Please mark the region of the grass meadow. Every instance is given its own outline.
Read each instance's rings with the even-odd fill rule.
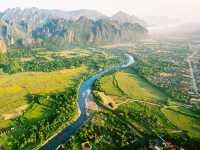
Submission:
[[[72,79],[80,75],[83,72],[87,69],[83,66],[78,68],[73,69],[69,69],[52,72],[37,72],[19,73],[11,75],[6,74],[0,75],[0,113],[6,113],[15,112],[16,108],[26,104],[28,103],[26,96],[28,94],[42,94],[54,92],[59,92],[63,91],[66,87],[72,83]]]
[[[190,109],[185,107],[181,104],[172,99],[167,96],[160,90],[147,82],[136,73],[129,69],[121,71],[115,73],[106,75],[100,79],[101,90],[107,95],[114,96],[119,97],[119,99],[123,99],[122,105],[119,105],[116,111],[123,113],[124,117],[131,121],[134,125],[138,127],[141,131],[148,132],[153,129],[160,133],[168,131],[174,134],[177,132],[182,131],[187,134],[192,138],[200,138],[200,126],[199,115]],[[143,102],[127,101],[130,99],[142,101]],[[153,104],[159,104],[157,105],[151,105]],[[150,126],[150,130],[148,129]]]
[[[155,103],[166,103],[169,98],[166,96],[159,90],[153,86],[148,83],[143,79],[136,74],[131,71],[132,72],[125,71],[121,71],[113,74],[109,74],[101,78],[100,82],[102,91],[109,95],[122,97],[123,96],[127,98],[134,99]]]
[[[175,109],[169,109],[163,108],[161,109],[162,111],[169,120],[176,126],[180,129],[188,133],[188,135],[192,138],[199,138],[200,140],[200,120],[199,120],[200,118],[198,117],[190,116],[193,114],[191,111],[190,115],[187,114],[182,111],[183,109],[184,108],[178,108],[178,107]],[[185,109],[187,112],[188,110]]]

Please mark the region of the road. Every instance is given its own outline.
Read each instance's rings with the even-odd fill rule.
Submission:
[[[199,95],[198,90],[197,83],[196,85],[196,80],[194,76],[194,73],[191,60],[193,57],[194,56],[196,55],[197,51],[192,51],[194,52],[187,57],[187,61],[189,65],[189,69],[192,80],[192,83],[194,91],[197,95]],[[193,45],[189,44],[189,49],[192,50],[192,46]]]
[[[162,105],[160,104],[150,102],[141,100],[131,99],[129,99],[125,101],[118,104],[116,105],[118,106],[129,103],[134,102],[136,102],[143,103],[155,106],[162,107]]]

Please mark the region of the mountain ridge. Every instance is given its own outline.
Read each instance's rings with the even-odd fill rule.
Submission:
[[[134,24],[133,22],[114,20],[94,10],[85,10],[85,9],[67,12],[60,10],[50,10],[34,8],[26,9],[15,8],[13,9],[8,9],[4,11],[2,16],[0,19],[0,33],[1,45],[5,45],[8,47],[19,47],[36,44],[40,46],[49,43],[54,43],[54,45],[66,45],[62,43],[68,44],[79,43],[92,44],[104,42],[110,42],[135,41],[135,40],[145,36],[148,32],[146,28],[136,22]]]
[[[90,43],[109,42],[116,42],[133,41],[137,39],[135,38],[140,38],[140,36],[147,34],[147,30],[140,25],[138,24],[132,24],[128,23],[120,24],[117,22],[105,19],[101,19],[96,21],[91,20],[84,17],[82,17],[75,21],[69,21],[62,19],[49,19],[44,25],[33,30],[32,34],[35,41],[46,40],[58,38],[62,37],[63,41],[70,44],[71,43],[75,42],[82,43]]]

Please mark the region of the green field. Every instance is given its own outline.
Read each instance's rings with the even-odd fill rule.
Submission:
[[[18,86],[27,86],[30,92],[25,93],[20,101],[19,99],[19,104],[23,104],[23,99],[26,103],[30,103],[28,108],[21,114],[21,116],[16,119],[12,120],[8,119],[0,120],[0,128],[5,128],[9,127],[9,128],[13,127],[15,131],[10,132],[6,135],[1,135],[0,144],[6,147],[9,145],[9,141],[15,139],[18,137],[21,139],[21,143],[25,142],[19,146],[25,149],[31,149],[36,146],[38,146],[34,144],[39,144],[38,141],[28,144],[27,141],[24,141],[24,136],[26,133],[26,138],[33,139],[31,134],[36,134],[31,132],[33,130],[30,128],[36,128],[36,126],[41,126],[36,129],[41,130],[45,136],[45,140],[44,137],[40,137],[43,142],[50,136],[55,132],[62,129],[62,124],[66,124],[71,122],[75,118],[76,118],[78,113],[77,109],[77,105],[75,100],[76,96],[76,92],[70,93],[70,90],[78,88],[74,85],[77,85],[77,79],[81,80],[80,74],[85,72],[86,68],[85,66],[81,66],[81,67],[73,69],[62,70],[48,73],[23,73],[12,75],[10,76],[17,76],[20,82],[18,84],[12,80],[12,83]],[[53,123],[57,125],[52,125],[46,122],[51,118],[55,118]],[[51,128],[47,127],[49,131],[43,129],[47,126],[52,126]],[[15,112],[6,114],[10,114],[8,115],[13,115],[18,112],[13,111]],[[18,110],[20,108],[17,106],[15,106],[14,110]],[[61,120],[55,120],[60,117],[63,116]],[[34,83],[31,79],[32,76],[35,80]],[[19,95],[16,94],[16,100]],[[13,106],[9,107],[11,111]],[[29,97],[26,97],[28,93]]]
[[[160,107],[170,99],[159,90],[153,86],[151,85],[142,78],[137,75],[136,73],[129,69],[127,70],[121,71],[111,74],[106,75],[100,79],[100,89],[106,94],[119,97],[120,99],[124,99],[125,103],[124,104],[122,100],[121,103],[116,110],[117,112],[121,112],[123,113],[125,118],[126,118],[134,124],[143,131],[145,130],[148,131],[148,127],[154,127],[154,129],[157,129],[160,133],[164,130],[171,129],[173,129],[173,125],[170,124],[167,120],[165,116],[160,110]],[[132,101],[132,103],[131,100],[137,100],[141,101],[141,103]],[[149,123],[144,121],[146,121],[149,120]],[[130,115],[133,114],[135,115]]]
[[[123,102],[114,110],[117,112],[122,113],[124,118],[125,118],[131,122],[140,130],[144,132],[148,133],[153,130],[160,134],[164,134],[169,133],[173,137],[177,133],[184,133],[188,134],[191,138],[195,138],[200,139],[200,124],[199,117],[198,113],[191,109],[186,107],[183,103],[179,103],[174,100],[173,101],[160,90],[153,86],[141,77],[136,73],[130,69],[125,69],[127,70],[117,72],[115,73],[106,75],[99,80],[100,86],[100,90],[106,94],[112,96],[116,96],[114,100],[118,97],[120,99],[124,99],[124,104]],[[124,95],[119,94],[121,90]],[[140,101],[133,101],[138,100]]]
[[[1,128],[5,128],[11,125],[12,123],[12,121],[10,120],[0,120],[0,126]]]
[[[170,109],[162,108],[162,111],[169,120],[180,129],[189,133],[187,134],[192,138],[196,138],[200,139],[200,121],[198,116],[198,118],[196,117],[192,117],[191,115],[195,114],[191,112],[189,114],[185,113],[184,114],[183,108]],[[188,112],[187,108],[186,110],[185,108],[184,110]]]
[[[159,90],[153,86],[149,84],[143,79],[136,74],[129,70],[127,70],[131,72],[130,73],[126,71],[122,71],[112,74],[107,75],[100,79],[100,83],[102,91],[109,95],[116,96],[125,96],[129,98],[134,99],[150,102],[156,103],[160,103],[161,104],[167,102],[168,99],[170,99],[166,96]]]
[[[160,111],[160,107],[147,104],[143,103],[135,102],[130,102],[119,106],[116,110],[117,112],[122,113],[123,113],[123,117],[130,121],[131,122],[140,130],[145,133],[154,134],[152,131],[155,131],[161,134],[166,132],[166,130],[176,130],[172,124],[168,121],[164,114]]]
[[[82,66],[82,67],[71,69],[62,70],[48,73],[40,72],[35,72],[19,73],[11,75],[3,74],[0,75],[0,114],[6,113],[10,113],[15,112],[15,109],[19,107],[28,103],[30,103],[29,102],[26,97],[27,94],[40,94],[61,92],[62,91],[73,82],[71,80],[77,77],[82,73],[86,71],[86,67]]]
[[[118,88],[116,80],[114,75],[110,74],[111,75],[107,75],[101,78],[100,82],[101,88],[106,94],[111,95],[122,96],[125,94]]]
[[[2,117],[0,120],[0,128],[15,127],[15,131],[12,136],[20,137],[22,133],[24,134],[23,128],[18,128],[17,124],[21,124],[24,126],[29,126],[33,125],[38,124],[38,121],[46,119],[53,116],[55,113],[56,106],[58,102],[52,100],[54,99],[44,96],[49,94],[63,92],[66,88],[71,87],[79,76],[86,71],[86,66],[82,66],[77,68],[72,69],[68,69],[51,72],[46,73],[42,72],[35,72],[19,73],[11,75],[5,74],[0,74],[0,99],[1,103],[0,108],[0,112]],[[29,95],[44,95],[41,102],[37,103],[33,102],[27,97]],[[0,144],[7,146],[10,135],[1,135]],[[20,119],[21,121],[8,119],[11,118],[15,118],[20,115],[18,114],[20,111],[24,111],[19,114],[21,115]],[[71,113],[71,119],[76,116],[77,111],[74,107],[73,111],[74,114]],[[70,121],[72,120],[67,120]]]
[[[166,102],[168,98],[162,93],[160,91],[149,84],[141,78],[138,75],[126,72],[117,72],[115,76],[119,86],[122,90],[123,91],[128,95],[128,97],[140,100],[156,103]]]
[[[51,115],[51,112],[50,111],[46,111],[50,109],[51,108],[48,108],[42,105],[37,104],[33,104],[33,106],[31,106],[31,108],[27,110],[23,117],[24,117],[30,120],[31,121],[37,120],[39,119],[46,118]]]

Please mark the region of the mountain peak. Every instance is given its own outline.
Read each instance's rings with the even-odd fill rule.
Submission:
[[[130,15],[122,11],[118,11],[117,13],[113,15],[110,19],[116,21],[120,22],[121,23],[134,23],[132,24],[137,23],[141,25],[145,26],[145,22],[142,20],[141,20],[135,16],[134,15]]]
[[[121,11],[118,11],[117,13],[112,16],[112,18],[117,17],[126,17],[126,18],[131,16],[125,12]]]

